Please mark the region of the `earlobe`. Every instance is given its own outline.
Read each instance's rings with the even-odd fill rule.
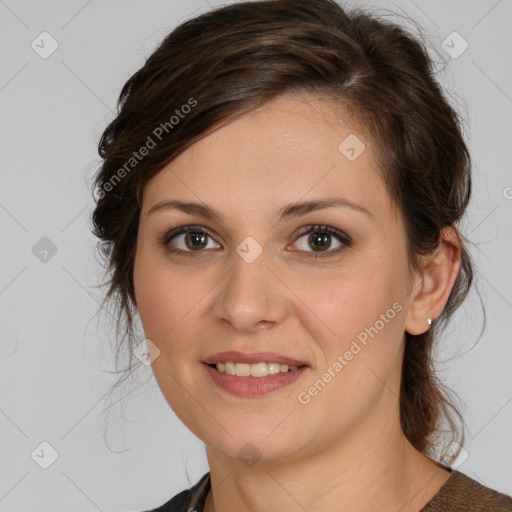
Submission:
[[[411,294],[405,329],[409,333],[413,335],[419,335],[429,330],[432,324],[432,320],[440,316],[447,302],[460,269],[460,239],[455,229],[446,226],[441,233],[441,242],[433,255],[426,257],[422,271],[414,290]]]

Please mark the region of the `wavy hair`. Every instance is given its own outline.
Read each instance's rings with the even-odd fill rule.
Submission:
[[[104,131],[98,149],[103,162],[94,179],[95,208],[91,218],[108,275],[106,301],[113,301],[117,311],[118,357],[123,346],[130,356],[127,371],[131,371],[135,336],[133,326],[136,308],[132,275],[143,186],[177,156],[221,123],[225,123],[283,94],[308,92],[329,100],[354,114],[373,136],[379,169],[390,197],[398,207],[405,226],[410,271],[420,270],[421,256],[429,254],[439,246],[441,229],[448,226],[455,228],[461,242],[461,267],[443,312],[428,331],[420,335],[406,334],[400,397],[401,427],[412,445],[427,456],[439,446],[438,434],[448,432],[462,444],[464,434],[458,423],[462,418],[448,391],[436,377],[432,345],[470,290],[474,273],[472,260],[467,248],[468,241],[458,227],[471,195],[471,160],[463,135],[461,119],[449,102],[435,76],[434,66],[425,44],[399,25],[377,18],[360,9],[345,10],[333,0],[262,0],[229,4],[183,22],[168,35],[124,85],[118,99],[117,114]],[[156,144],[140,159],[134,159],[134,151],[149,145],[149,138]]]

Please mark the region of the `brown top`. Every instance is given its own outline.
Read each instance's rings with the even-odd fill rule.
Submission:
[[[446,468],[451,473],[448,479],[436,494],[419,512],[512,512],[512,497],[498,492],[481,484],[462,473]],[[178,494],[165,504],[148,512],[204,512],[204,504],[211,487],[210,474],[206,473],[194,486]]]
[[[419,512],[434,512],[438,511],[453,512],[507,512],[512,511],[512,497],[506,495],[484,486],[462,473],[455,470],[451,470],[451,474],[446,482],[434,496]]]

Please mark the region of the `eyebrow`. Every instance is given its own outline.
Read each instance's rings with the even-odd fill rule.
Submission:
[[[348,208],[366,215],[375,220],[374,216],[368,209],[345,198],[336,196],[303,202],[292,203],[278,210],[275,215],[278,222],[328,208],[337,207]],[[148,210],[148,215],[153,212],[172,209],[176,209],[188,214],[201,216],[205,218],[218,221],[224,223],[222,216],[215,210],[207,205],[195,202],[186,202],[179,200],[165,200],[156,204]]]

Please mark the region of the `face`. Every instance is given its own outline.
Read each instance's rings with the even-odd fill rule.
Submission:
[[[264,459],[303,457],[355,435],[373,435],[397,409],[405,320],[410,292],[403,225],[377,171],[372,140],[346,116],[333,117],[334,105],[312,96],[281,97],[218,128],[186,150],[146,184],[143,194],[134,270],[135,297],[146,337],[161,351],[151,365],[164,397],[186,426],[208,445],[230,457],[241,456],[251,442]],[[211,365],[224,361],[224,372]],[[282,371],[286,362],[297,370]],[[227,350],[240,353],[222,356]]]

